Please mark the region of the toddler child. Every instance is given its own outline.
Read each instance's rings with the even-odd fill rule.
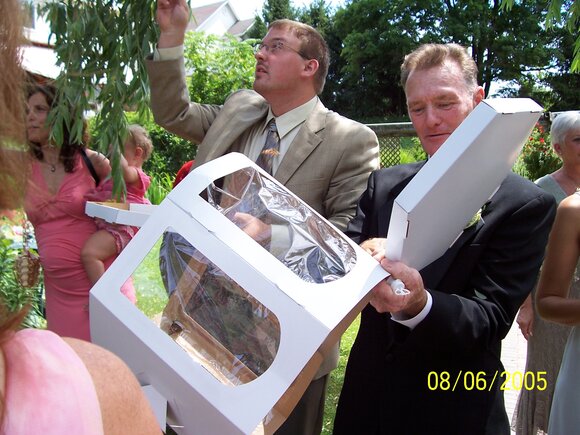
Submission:
[[[81,258],[90,281],[94,285],[105,271],[104,262],[110,257],[118,255],[121,251],[137,232],[138,227],[108,223],[101,219],[96,219],[97,230],[86,242],[81,253]],[[124,152],[121,158],[121,165],[126,186],[126,201],[130,203],[150,204],[149,200],[145,198],[145,193],[150,184],[150,178],[142,171],[142,165],[150,156],[153,148],[151,139],[144,128],[136,123],[128,127],[128,137],[124,145]],[[109,178],[87,195],[87,199],[98,201],[106,201],[112,199],[113,179]]]

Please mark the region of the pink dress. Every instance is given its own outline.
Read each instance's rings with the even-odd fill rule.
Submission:
[[[51,434],[100,435],[104,434],[101,412],[96,390],[90,374],[82,361],[69,345],[51,331],[26,329],[16,333],[1,345],[5,361],[5,377],[4,414],[0,429],[1,434]]]
[[[90,341],[89,311],[88,310],[90,283],[80,258],[81,250],[87,239],[97,230],[93,219],[85,214],[85,193],[95,187],[95,182],[81,157],[77,155],[73,173],[66,173],[56,196],[49,192],[42,173],[41,165],[37,160],[33,165],[31,177],[25,200],[25,210],[29,220],[33,224],[43,270],[46,298],[46,306],[47,328],[62,336],[73,337]],[[135,304],[135,291],[130,280],[120,290]],[[112,261],[104,266],[108,267]]]
[[[98,229],[107,231],[114,237],[118,254],[124,249],[129,241],[134,237],[138,230],[138,227],[124,225],[120,225],[107,222],[101,219],[96,219],[95,221]],[[138,173],[139,179],[137,183],[127,185],[126,202],[130,203],[145,204],[150,204],[150,201],[144,196],[150,184],[150,177],[143,172],[140,168],[136,168]],[[112,199],[113,181],[109,178],[86,195],[86,199],[90,201],[108,201]]]

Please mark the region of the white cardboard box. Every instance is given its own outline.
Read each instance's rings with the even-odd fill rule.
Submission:
[[[183,180],[154,211],[136,235],[91,291],[90,311],[92,340],[122,357],[144,385],[149,385],[167,400],[169,422],[179,434],[219,434],[252,433],[274,407],[273,418],[265,426],[265,432],[270,433],[280,425],[290,412],[319,367],[320,363],[367,302],[370,289],[388,275],[377,262],[343,235],[344,240],[356,254],[357,260],[353,269],[345,276],[333,282],[318,284],[303,281],[198,195],[217,178],[251,166],[273,181],[243,155],[232,153],[199,167]],[[135,307],[116,290],[128,279],[163,233],[169,228],[189,240],[200,251],[275,315],[280,325],[279,347],[271,366],[253,381],[237,386],[226,385],[217,380],[208,370],[194,360],[163,331]]]
[[[387,275],[370,256],[349,241],[357,256],[356,265],[345,277],[329,283],[317,284],[304,282],[198,195],[216,179],[246,167],[258,168],[244,156],[232,153],[201,166],[188,175],[153,212],[138,233],[91,291],[90,310],[92,340],[124,358],[143,385],[149,385],[167,400],[167,418],[179,434],[221,434],[252,433],[265,416],[276,407],[275,417],[265,428],[266,433],[272,433],[291,410],[314,374],[323,357],[368,301],[370,289]],[[225,385],[192,358],[165,333],[117,291],[137,267],[163,233],[170,228],[192,242],[209,259],[276,315],[280,325],[279,347],[271,366],[253,381],[237,386]],[[478,107],[422,170],[397,200],[400,211],[394,211],[389,236],[389,253],[409,261],[414,267],[435,260],[455,239],[467,221],[499,185],[539,116],[539,106],[529,100],[486,101]],[[431,201],[432,196],[444,201],[450,188],[443,175],[448,172],[453,186],[465,182],[466,177],[474,180],[452,202]]]
[[[109,202],[97,202],[87,201],[85,208],[85,212],[88,216],[100,218],[110,223],[116,223],[122,225],[127,225],[141,227],[145,222],[149,216],[154,210],[156,206],[149,204],[121,203]]]
[[[487,99],[478,105],[397,197],[394,204],[386,244],[386,253],[390,259],[402,261],[419,270],[441,256],[459,236],[463,228],[497,189],[511,168],[542,112],[542,108],[529,98],[519,99]]]

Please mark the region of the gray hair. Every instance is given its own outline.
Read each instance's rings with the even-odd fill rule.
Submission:
[[[557,143],[559,144],[563,144],[566,134],[571,130],[575,128],[580,128],[580,111],[568,111],[560,113],[556,116],[551,126],[550,132],[551,140],[551,144],[553,145]]]

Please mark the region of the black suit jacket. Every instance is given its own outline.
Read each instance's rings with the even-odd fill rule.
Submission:
[[[432,309],[425,319],[412,330],[393,321],[388,313],[380,314],[370,305],[363,310],[360,329],[350,354],[334,426],[334,434],[510,434],[501,389],[503,367],[500,360],[501,341],[507,334],[519,307],[533,287],[542,260],[547,239],[555,214],[554,198],[525,179],[510,173],[492,198],[483,207],[482,218],[478,223],[464,230],[453,246],[441,257],[420,271],[425,284],[433,299]],[[424,163],[420,163],[389,168],[374,172],[369,179],[367,189],[360,200],[356,216],[349,225],[347,234],[359,243],[371,237],[386,237],[393,201]]]

